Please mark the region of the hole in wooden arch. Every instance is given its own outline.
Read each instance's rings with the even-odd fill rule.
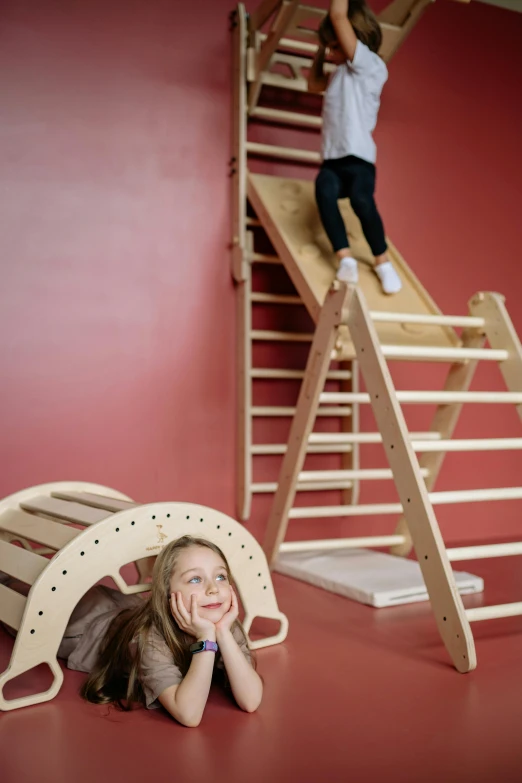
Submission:
[[[279,620],[258,615],[254,619],[249,632],[249,639],[253,642],[270,637],[276,636],[279,632],[281,628],[281,621]]]
[[[47,663],[42,663],[15,677],[7,682],[3,689],[3,697],[6,701],[10,701],[29,696],[36,696],[49,690],[53,683],[54,676],[52,671]]]

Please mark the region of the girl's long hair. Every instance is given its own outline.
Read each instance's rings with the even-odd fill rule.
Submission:
[[[348,11],[348,18],[354,30],[356,37],[372,51],[378,53],[382,43],[382,31],[376,16],[366,2],[366,0],[350,0]],[[328,46],[336,40],[336,34],[329,15],[327,15],[323,20],[319,28],[319,37],[324,46]]]
[[[230,583],[234,584],[225,555],[217,546],[206,540],[189,536],[184,536],[167,544],[157,557],[153,572],[150,596],[140,606],[119,612],[111,623],[103,639],[96,664],[80,691],[83,698],[97,704],[114,704],[122,710],[130,710],[135,703],[145,704],[145,696],[139,676],[143,654],[151,634],[157,633],[164,640],[183,676],[188,672],[192,656],[188,648],[195,640],[180,629],[172,615],[170,605],[170,580],[181,551],[194,546],[209,548],[221,558],[225,566]],[[237,626],[247,640],[241,625],[237,622]]]

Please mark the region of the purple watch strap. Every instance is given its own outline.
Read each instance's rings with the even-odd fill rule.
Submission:
[[[217,643],[209,640],[198,642],[190,646],[190,652],[195,653],[205,651],[209,651],[218,652],[218,647]]]

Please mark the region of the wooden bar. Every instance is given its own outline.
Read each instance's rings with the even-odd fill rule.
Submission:
[[[309,333],[295,333],[267,330],[251,330],[250,335],[251,339],[255,341],[269,341],[292,342],[312,342],[313,334]]]
[[[251,302],[264,304],[285,305],[303,305],[302,299],[298,296],[286,295],[281,295],[259,292],[253,292],[251,295]]]
[[[479,607],[466,610],[466,616],[469,622],[473,622],[494,619],[504,618],[522,615],[522,602],[518,602],[500,605]]]
[[[0,539],[0,572],[4,572],[15,578],[32,585],[42,571],[49,563],[48,559],[24,549],[14,544],[4,541]]]
[[[60,491],[51,493],[51,497],[80,503],[87,506],[91,506],[95,508],[102,509],[115,513],[119,511],[128,509],[136,506],[137,504],[131,501],[126,501],[85,492],[63,492]]]
[[[462,439],[458,440],[418,441],[411,443],[415,452],[457,452],[518,450],[522,448],[522,438],[502,439],[495,439]]]
[[[394,477],[392,471],[388,468],[361,469],[341,470],[330,470],[302,471],[299,475],[299,481],[304,483],[310,481],[335,480],[393,480]],[[421,475],[425,478],[428,474],[427,469],[421,469]]]
[[[231,217],[232,221],[231,266],[232,275],[236,283],[244,280],[247,275],[247,262],[245,258],[246,244],[247,205],[246,190],[247,163],[246,142],[246,112],[247,108],[246,99],[246,67],[247,25],[244,3],[239,3],[235,12],[232,32],[233,42],[232,83],[233,87],[232,104],[232,152],[230,172],[231,176]]]
[[[311,433],[309,440],[309,444],[319,444],[323,445],[330,444],[334,445],[349,444],[358,444],[365,445],[382,443],[382,435],[378,432],[368,432],[364,433]],[[439,433],[433,432],[409,432],[410,441],[422,440],[424,442],[434,442],[440,439]]]
[[[403,512],[403,506],[399,503],[386,503],[382,504],[369,504],[354,506],[347,506],[343,505],[318,507],[296,507],[290,510],[290,518],[296,519],[375,515],[386,514],[398,514]],[[439,492],[428,493],[428,498],[432,505],[445,505],[491,501],[522,499],[522,488],[495,488],[491,489],[485,489]]]
[[[430,404],[445,405],[467,403],[496,404],[522,404],[522,392],[494,392],[444,391],[429,391],[401,390],[396,392],[396,397],[399,403],[408,404]],[[350,393],[326,392],[321,394],[320,400],[321,404],[351,404],[349,403],[367,404],[372,402],[368,393]]]
[[[256,444],[252,446],[251,453],[255,455],[265,455],[272,456],[286,454],[287,444],[284,444]],[[323,445],[312,446],[308,445],[307,450],[308,454],[318,453],[325,454],[332,454],[349,453],[353,450],[351,444],[335,446]]]
[[[380,311],[370,311],[370,315],[374,323],[393,323],[410,324],[440,326],[465,327],[470,328],[483,328],[485,325],[485,318],[469,316],[454,316],[407,313],[399,313]]]
[[[255,417],[293,417],[296,412],[296,407],[261,406],[252,407],[252,415]],[[316,416],[321,417],[336,417],[351,416],[351,408],[347,406],[341,407],[330,407],[322,409],[320,407],[316,412]]]
[[[17,631],[21,625],[27,598],[2,584],[0,584],[0,622],[4,623],[9,627]]]
[[[245,521],[249,518],[251,509],[252,456],[251,452],[252,436],[252,383],[251,379],[252,353],[250,337],[252,324],[251,301],[251,272],[250,270],[243,281],[238,283],[236,287],[236,381],[237,385],[236,422],[236,509],[239,519]],[[254,239],[251,231],[246,231],[245,246],[248,254],[252,251]]]
[[[269,265],[281,265],[282,262],[278,256],[264,254],[258,253],[252,253],[249,258],[251,263],[261,263]]]
[[[60,522],[48,520],[29,514],[17,509],[8,509],[0,515],[0,529],[19,539],[37,543],[55,550],[59,550],[80,533],[79,529],[70,527]]]
[[[508,358],[508,351],[504,350],[463,348],[450,348],[434,346],[417,346],[381,345],[383,356],[388,359],[401,360],[415,360],[463,362],[469,360],[479,360],[503,362]]]
[[[253,368],[250,374],[252,378],[259,379],[282,379],[301,380],[304,376],[304,370],[288,370],[277,368]],[[333,371],[329,371],[327,375],[327,380],[349,380],[352,374],[348,371],[338,370]]]
[[[328,551],[357,548],[387,547],[400,544],[400,536],[392,535],[388,536],[378,536],[335,539],[298,541],[286,542],[282,543],[280,547],[280,553],[287,553],[313,551],[319,550]]]
[[[254,142],[246,142],[246,148],[248,153],[258,156],[296,161],[319,164],[321,161],[321,156],[319,152],[304,150]]]
[[[351,489],[353,482],[349,481],[338,481],[325,481],[298,483],[296,486],[296,492],[304,492],[327,491]],[[265,482],[261,483],[253,483],[250,490],[255,494],[266,494],[275,493],[278,486],[277,482]]]
[[[522,555],[522,542],[508,543],[486,545],[476,545],[465,547],[452,548],[446,549],[450,562],[510,556],[515,556]]]
[[[20,503],[20,507],[24,510],[34,513],[40,513],[54,518],[84,525],[90,525],[105,519],[111,514],[108,511],[89,507],[77,503],[65,501],[49,497],[41,496]]]
[[[322,119],[320,116],[310,115],[298,112],[294,112],[257,106],[251,113],[251,118],[263,120],[270,122],[283,124],[320,130],[322,126]]]

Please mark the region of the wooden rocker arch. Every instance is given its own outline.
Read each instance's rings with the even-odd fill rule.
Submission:
[[[215,510],[192,503],[168,502],[138,505],[121,493],[98,485],[79,482],[62,482],[38,486],[15,494],[0,502],[0,570],[31,586],[27,597],[0,583],[0,620],[17,631],[10,663],[0,678],[0,710],[9,710],[50,700],[59,692],[64,676],[57,659],[57,652],[70,615],[81,597],[102,578],[110,576],[123,593],[147,592],[148,584],[127,585],[119,570],[127,563],[156,555],[166,543],[187,534],[205,538],[219,546],[228,559],[245,613],[243,625],[247,636],[256,617],[273,619],[281,624],[276,635],[248,642],[253,649],[280,643],[286,638],[288,623],[286,616],[279,611],[266,558],[259,544],[247,530],[229,516]],[[4,699],[3,690],[6,683],[42,663],[48,664],[55,679],[47,691],[9,700]],[[56,553],[49,559],[36,552],[30,542],[35,542]],[[14,545],[17,540],[24,548]]]

